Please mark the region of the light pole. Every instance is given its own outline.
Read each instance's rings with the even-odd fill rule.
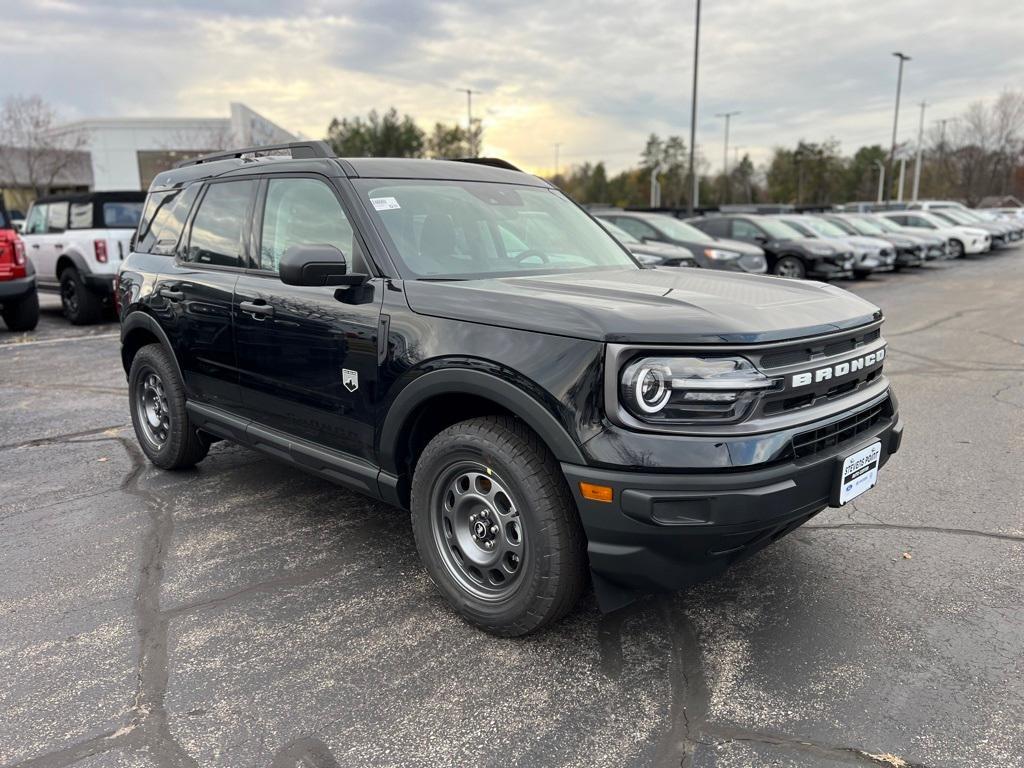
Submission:
[[[921,109],[917,145],[917,150],[912,191],[912,201],[916,202],[918,199],[920,183],[923,148],[923,130],[925,110],[927,105],[926,101],[922,101],[920,104]]]
[[[473,133],[472,102],[472,96],[475,92],[478,96],[482,92],[467,88],[458,88],[454,90],[466,93],[467,101],[467,139],[469,143],[470,153],[472,157],[476,157],[478,153],[478,149]]]
[[[723,172],[723,198],[727,197],[729,189],[728,168],[728,156],[729,134],[730,121],[733,116],[741,114],[740,110],[723,113],[716,113],[716,117],[724,118],[725,122],[724,133]]]
[[[688,212],[691,216],[699,202],[699,182],[697,178],[695,167],[695,140],[697,113],[698,72],[701,4],[701,0],[696,0],[696,7],[694,45],[693,77],[691,107],[690,145],[689,160],[689,172],[691,184],[691,193],[689,197]]]
[[[892,177],[897,138],[898,119],[901,90],[904,62],[912,58],[900,52],[895,52],[891,54],[899,59],[897,87],[892,138],[891,149],[889,157],[889,176]],[[886,201],[890,196],[886,194]]]
[[[885,165],[880,159],[873,162],[878,167],[879,175],[877,197],[877,203],[881,204],[883,201],[883,196],[885,177]]]
[[[554,144],[554,177],[557,178],[559,174],[559,152],[561,144],[560,142]]]

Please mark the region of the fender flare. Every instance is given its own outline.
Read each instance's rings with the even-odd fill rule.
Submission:
[[[393,473],[397,471],[396,462],[400,437],[410,417],[416,409],[430,398],[438,395],[455,393],[479,396],[493,401],[523,420],[545,443],[558,461],[576,464],[586,464],[579,447],[559,421],[533,397],[518,387],[490,373],[462,368],[430,371],[417,377],[400,392],[389,407],[381,430],[379,443],[382,469]]]
[[[77,251],[72,250],[59,255],[55,264],[60,264],[61,260],[65,258],[69,259],[74,263],[75,267],[82,276],[92,274],[92,270],[85,258]],[[59,280],[61,270],[57,269],[55,277]]]
[[[140,329],[146,330],[154,335],[165,349],[172,360],[180,380],[184,383],[184,378],[177,357],[166,333],[159,324],[152,316],[141,310],[135,310],[126,316],[121,325],[121,355],[123,368],[127,377],[130,372],[130,362],[126,359],[124,342],[133,331]]]

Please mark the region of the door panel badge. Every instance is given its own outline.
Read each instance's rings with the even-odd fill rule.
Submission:
[[[355,392],[358,388],[359,384],[357,371],[348,369],[342,369],[342,382],[345,388],[350,392]]]

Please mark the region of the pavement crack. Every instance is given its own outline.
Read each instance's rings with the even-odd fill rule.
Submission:
[[[906,336],[932,329],[943,324],[963,317],[969,314],[981,312],[993,307],[985,308],[966,308],[905,330],[885,333],[886,338],[894,338]]]
[[[828,530],[861,529],[868,530],[875,529],[933,533],[966,536],[974,536],[1014,542],[1024,542],[1024,536],[1020,535],[946,527],[906,525],[885,523],[843,523],[830,525],[803,525],[800,530]]]
[[[108,426],[61,434],[0,445],[0,451],[44,446],[72,442],[79,438],[105,434],[111,439],[116,439],[116,432],[127,427],[127,424],[115,424]]]
[[[710,695],[703,668],[699,643],[695,628],[681,605],[675,611],[671,599],[664,599],[660,607],[672,642],[669,661],[669,677],[671,688],[670,726],[657,745],[654,762],[656,766],[679,766],[683,768],[692,768],[696,749],[702,735],[708,711]]]
[[[82,760],[111,750],[123,745],[126,739],[121,731],[105,733],[17,763],[10,764],[7,768],[64,768]]]
[[[773,732],[754,730],[732,725],[711,723],[706,726],[705,733],[719,740],[749,742],[774,746],[840,762],[856,765],[886,766],[890,768],[929,768],[925,764],[908,760],[889,753],[872,752],[861,748],[834,745]]]
[[[309,768],[340,768],[340,764],[323,741],[314,736],[307,736],[298,739],[282,747],[273,757],[270,768],[297,768],[297,766],[309,766]]]

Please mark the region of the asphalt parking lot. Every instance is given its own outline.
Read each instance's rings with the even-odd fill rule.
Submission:
[[[114,322],[81,330],[63,322],[55,298],[45,297],[41,327],[31,334],[0,334],[0,765],[145,768],[151,766],[695,766],[1024,766],[1024,247],[967,263],[942,263],[847,286],[883,307],[889,317],[887,369],[896,386],[907,427],[902,450],[884,470],[879,487],[842,510],[831,510],[716,581],[675,596],[651,597],[617,614],[599,615],[592,599],[553,630],[522,640],[498,640],[466,626],[449,611],[418,564],[406,515],[223,442],[195,472],[165,474],[144,462],[131,429]]]

